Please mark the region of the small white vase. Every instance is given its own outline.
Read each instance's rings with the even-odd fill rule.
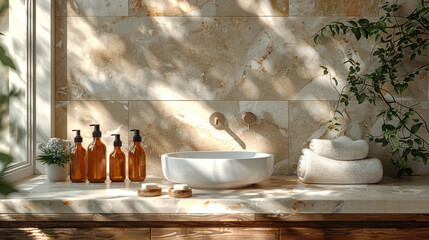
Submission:
[[[46,173],[49,181],[53,182],[64,181],[67,179],[68,173],[68,164],[65,164],[63,168],[62,166],[56,164],[46,165]]]

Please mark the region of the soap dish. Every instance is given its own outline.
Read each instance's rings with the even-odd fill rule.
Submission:
[[[150,183],[144,183],[141,188],[138,188],[137,191],[138,195],[144,197],[152,197],[161,196],[162,194],[162,188],[157,186],[156,184]]]
[[[192,195],[192,189],[186,184],[177,184],[173,186],[175,187],[169,189],[168,191],[168,195],[175,198],[184,198],[191,197]]]

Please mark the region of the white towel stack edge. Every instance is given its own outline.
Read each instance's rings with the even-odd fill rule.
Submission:
[[[376,158],[370,158],[362,160],[349,161],[335,160],[319,156],[310,150],[308,149],[304,149],[303,154],[300,158],[298,163],[297,174],[300,181],[307,183],[332,184],[365,184],[376,183],[380,181],[383,175],[383,168],[380,160]]]
[[[320,156],[332,159],[339,160],[353,160],[364,159],[368,156],[369,148],[368,143],[364,140],[358,140],[354,141],[348,137],[344,136],[339,138],[331,140],[321,139],[314,139],[310,141],[309,149],[315,153]]]
[[[367,158],[369,149],[368,143],[363,140],[354,141],[347,137],[341,137],[333,140],[313,139],[310,143],[310,149],[303,149],[298,162],[297,174],[300,181],[307,183],[332,184],[363,184],[376,183],[380,181],[383,175],[383,168],[380,160],[376,158]]]

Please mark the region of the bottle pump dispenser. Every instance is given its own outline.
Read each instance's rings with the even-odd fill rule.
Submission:
[[[75,147],[71,150],[70,157],[71,168],[70,175],[70,180],[73,182],[85,182],[86,180],[86,151],[84,147],[82,145],[83,140],[80,134],[80,130],[71,130],[76,132],[76,135],[74,139],[75,145]]]
[[[146,177],[146,156],[145,151],[142,146],[142,138],[139,133],[139,130],[133,129],[132,132],[134,132],[133,140],[133,144],[130,149],[129,152],[129,179],[132,181],[144,181]]]
[[[94,127],[94,131],[92,132],[93,140],[88,147],[88,180],[93,183],[101,183],[105,182],[106,178],[106,148],[105,144],[101,140],[102,135],[100,129],[100,124],[90,124]]]
[[[114,145],[114,149],[109,158],[110,165],[109,174],[110,180],[113,182],[123,182],[125,179],[125,162],[126,160],[124,152],[121,150],[122,142],[120,139],[120,135],[118,134],[113,134],[111,135],[116,137],[115,138],[113,145]]]

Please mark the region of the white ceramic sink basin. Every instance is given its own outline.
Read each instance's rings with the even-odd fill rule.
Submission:
[[[243,187],[266,180],[271,176],[273,170],[274,158],[272,154],[252,152],[223,152],[219,151],[213,152],[201,152],[180,152],[163,154],[161,158],[164,177],[171,182],[188,184],[194,188],[215,188],[219,189],[226,188],[236,188]]]

